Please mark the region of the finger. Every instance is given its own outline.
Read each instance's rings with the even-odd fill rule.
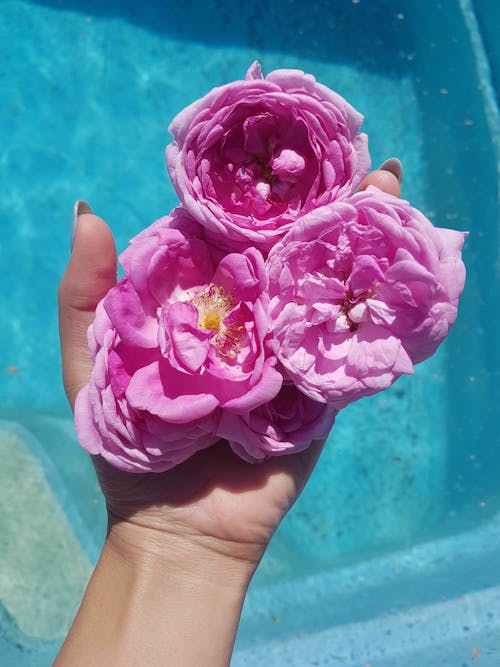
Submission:
[[[59,324],[64,384],[69,402],[73,406],[77,393],[88,381],[92,365],[87,344],[87,330],[94,317],[96,306],[112,286],[116,284],[117,276],[117,259],[115,245],[111,231],[104,221],[92,213],[90,207],[80,203],[78,210],[91,212],[78,214],[73,248],[71,257],[59,287]]]
[[[397,158],[391,158],[383,163],[380,168],[370,173],[362,182],[359,188],[360,191],[365,190],[368,186],[373,185],[386,192],[395,196],[399,197],[401,193],[402,168],[401,163]]]
[[[295,455],[289,456],[290,462],[290,466],[293,477],[295,481],[297,495],[300,495],[310,477],[325,446],[326,438],[319,440],[313,440],[307,449]]]

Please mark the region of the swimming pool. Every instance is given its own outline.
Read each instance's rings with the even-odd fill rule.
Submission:
[[[50,665],[80,597],[104,534],[104,510],[90,464],[77,446],[59,378],[55,292],[68,255],[71,212],[74,199],[82,196],[112,225],[120,249],[141,228],[171,209],[176,199],[165,173],[163,151],[168,123],[178,110],[213,86],[242,77],[252,59],[260,58],[266,71],[279,67],[300,67],[338,91],[364,113],[374,164],[394,154],[404,162],[404,195],[429,214],[437,225],[470,230],[465,252],[468,280],[456,326],[438,354],[387,392],[349,407],[341,414],[309,486],[279,530],[253,582],[245,607],[233,665],[455,666],[500,664],[500,625],[499,356],[495,327],[499,310],[499,126],[497,97],[500,57],[494,30],[500,19],[494,0],[352,2],[269,0],[264,11],[255,3],[243,3],[236,13],[230,0],[148,3],[63,0],[1,0],[0,5],[2,182],[0,264],[3,270],[0,387],[1,510],[0,515],[0,666]]]

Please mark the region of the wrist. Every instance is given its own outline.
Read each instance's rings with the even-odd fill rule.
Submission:
[[[234,596],[244,596],[261,556],[260,549],[247,548],[243,545],[229,545],[219,539],[210,536],[173,530],[167,531],[123,520],[115,520],[110,516],[108,533],[103,551],[109,554],[130,572],[145,580],[149,578],[153,579],[168,572],[171,577],[187,585],[203,587],[216,585]]]
[[[188,667],[226,667],[229,662],[246,590],[253,570],[249,565],[219,554],[186,538],[173,537],[155,529],[120,522],[112,525],[99,560],[68,638],[55,664],[59,667],[105,666],[115,664],[121,667],[134,667],[138,665]]]

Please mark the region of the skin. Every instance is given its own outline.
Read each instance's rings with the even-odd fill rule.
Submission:
[[[108,532],[99,561],[92,576],[72,627],[55,663],[56,667],[144,666],[215,667],[228,666],[247,586],[275,530],[302,490],[316,464],[324,443],[316,441],[305,451],[294,455],[272,458],[260,464],[249,465],[233,454],[227,444],[222,441],[169,471],[158,474],[130,474],[116,469],[97,456],[93,460],[108,512]],[[112,233],[104,221],[94,215],[79,215],[72,255],[59,288],[59,317],[64,386],[72,408],[79,390],[88,383],[92,366],[86,342],[86,330],[93,320],[96,306],[117,280],[117,257]],[[365,177],[360,189],[374,185],[399,197],[400,187],[397,179],[391,172],[378,170]]]
[[[378,169],[370,173],[362,182],[359,189],[360,191],[364,190],[371,185],[375,186],[384,191],[397,197],[399,197],[401,193],[401,189],[400,182],[392,172],[386,170]]]

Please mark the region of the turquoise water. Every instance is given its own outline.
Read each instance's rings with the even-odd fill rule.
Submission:
[[[475,636],[486,658],[492,625],[498,629],[500,573],[492,563],[498,526],[500,455],[498,421],[499,353],[495,330],[499,309],[498,109],[495,88],[500,64],[492,25],[500,19],[494,2],[332,1],[245,3],[235,12],[232,2],[104,2],[0,0],[0,180],[2,184],[0,262],[2,271],[0,349],[0,485],[0,666],[48,665],[72,617],[104,534],[104,507],[89,463],[77,445],[61,385],[56,322],[56,288],[68,257],[72,206],[76,198],[84,198],[111,226],[121,249],[132,235],[174,206],[176,199],[165,170],[163,153],[169,121],[180,109],[215,86],[242,77],[252,59],[260,59],[266,72],[278,67],[299,67],[345,96],[364,116],[374,165],[396,154],[404,163],[404,195],[440,225],[470,230],[465,253],[468,281],[457,323],[437,355],[382,395],[361,401],[342,412],[310,484],[279,530],[256,577],[245,608],[234,664],[295,664],[313,664],[315,633],[337,632],[330,658],[325,658],[326,635],[321,635],[321,664],[360,665],[383,655],[384,666],[404,649],[403,637],[416,653],[423,650],[407,628],[423,623],[419,636],[430,644],[433,625],[437,643],[446,633],[466,665]],[[393,664],[424,664],[422,654]],[[271,641],[259,658],[250,645]],[[458,596],[481,596],[465,609]],[[431,607],[425,625],[415,609]],[[389,613],[399,614],[399,622],[382,620]]]

